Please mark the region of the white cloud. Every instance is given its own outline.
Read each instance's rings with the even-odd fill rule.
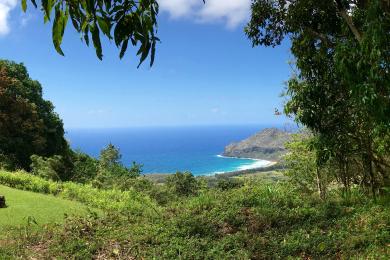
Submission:
[[[24,13],[22,12],[20,16],[20,27],[22,27],[22,28],[26,26],[30,23],[30,21],[35,19],[37,17],[33,14],[29,13]]]
[[[17,0],[0,0],[0,35],[6,35],[10,30],[9,26],[8,21],[9,14],[12,9],[15,8],[18,2]]]
[[[249,17],[251,0],[206,0],[206,4],[203,4],[202,0],[160,0],[159,3],[161,10],[169,13],[172,18],[183,18],[192,19],[197,22],[212,23],[217,22],[221,22],[225,23],[227,27],[232,28],[236,27],[240,24],[247,21]]]
[[[187,15],[192,13],[194,8],[195,8],[199,5],[202,0],[159,0],[161,1],[158,1],[161,11],[168,11],[173,18],[177,18],[187,16]]]

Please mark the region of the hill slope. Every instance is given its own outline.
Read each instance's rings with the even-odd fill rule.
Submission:
[[[21,225],[25,225],[29,216],[33,217],[39,225],[55,222],[62,222],[64,218],[64,214],[84,214],[87,212],[86,207],[82,204],[77,202],[66,200],[49,195],[40,194],[32,192],[19,190],[0,185],[0,194],[6,197],[7,208],[0,208],[0,231],[10,227],[15,227]]]
[[[278,161],[281,155],[286,151],[284,146],[285,142],[289,141],[291,137],[290,133],[280,130],[276,128],[267,128],[242,141],[237,143],[233,143],[226,146],[223,154],[224,156],[244,158],[253,158],[258,159],[273,160]]]

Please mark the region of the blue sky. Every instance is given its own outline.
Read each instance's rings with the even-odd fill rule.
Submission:
[[[283,117],[274,116],[274,108],[282,109],[283,99],[279,97],[290,74],[288,62],[291,58],[288,41],[276,48],[253,47],[242,30],[249,15],[250,0],[209,0],[206,5],[199,4],[200,0],[160,0],[161,12],[159,16],[159,36],[162,41],[157,47],[156,61],[151,69],[146,63],[137,69],[138,60],[132,51],[128,52],[122,61],[118,59],[118,51],[113,43],[104,42],[104,61],[97,60],[93,49],[82,44],[79,36],[69,24],[62,48],[66,56],[62,57],[55,52],[51,40],[51,24],[44,25],[42,16],[29,5],[28,14],[22,14],[17,0],[0,0],[0,58],[22,62],[27,66],[31,77],[42,82],[45,97],[53,102],[64,123],[66,128],[156,126],[193,125],[280,124],[287,120]]]

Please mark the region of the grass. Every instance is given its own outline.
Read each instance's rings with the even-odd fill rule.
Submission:
[[[33,217],[39,225],[51,223],[63,222],[65,214],[71,214],[84,215],[87,211],[87,207],[80,203],[59,198],[49,195],[40,194],[27,191],[19,190],[0,185],[0,194],[5,196],[6,200],[7,208],[0,209],[0,234],[8,229],[21,226],[26,225],[29,217]]]
[[[91,215],[67,218],[63,225],[50,228],[40,234],[39,238],[34,237],[23,241],[17,237],[8,239],[8,248],[1,248],[0,238],[0,259],[17,256],[23,258],[51,259],[55,256],[61,259],[179,259],[336,259],[390,259],[390,208],[389,199],[376,202],[368,198],[358,190],[353,190],[349,199],[344,199],[336,189],[329,193],[327,201],[322,201],[316,196],[299,192],[287,183],[274,183],[250,181],[241,187],[227,190],[207,189],[194,196],[173,199],[163,207],[158,218],[151,218],[143,215],[119,213],[114,211],[102,216]]]

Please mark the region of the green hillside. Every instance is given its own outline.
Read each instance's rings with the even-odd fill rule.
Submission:
[[[217,180],[215,186],[201,185],[206,179],[196,178],[189,174],[175,174],[168,178],[165,183],[156,185],[151,183],[147,185],[143,177],[134,178],[132,186],[128,191],[95,189],[87,185],[51,182],[22,172],[14,173],[0,172],[0,180],[3,184],[44,193],[48,193],[49,186],[58,191],[56,196],[28,192],[0,186],[0,192],[8,198],[9,207],[0,211],[1,225],[21,225],[6,237],[0,237],[0,259],[49,259],[56,257],[63,259],[175,259],[277,259],[388,259],[390,247],[389,233],[390,219],[390,200],[385,196],[373,200],[356,188],[352,189],[348,196],[342,194],[338,188],[329,189],[326,201],[321,200],[317,195],[296,189],[289,181],[272,181],[273,177],[282,173],[269,173],[264,180],[260,173],[236,178]],[[84,214],[85,208],[81,204],[63,199],[64,197],[90,205],[100,205],[102,214],[88,214],[67,218],[62,225],[49,226],[26,235],[26,216],[33,215],[40,224],[62,220],[64,212]]]
[[[40,194],[27,191],[19,190],[0,185],[0,194],[6,197],[7,208],[0,209],[0,233],[11,227],[17,227],[26,224],[29,217],[33,217],[39,225],[44,224],[58,222],[62,222],[65,214],[84,214],[87,212],[86,207],[82,204],[77,202],[66,200],[49,195]]]

